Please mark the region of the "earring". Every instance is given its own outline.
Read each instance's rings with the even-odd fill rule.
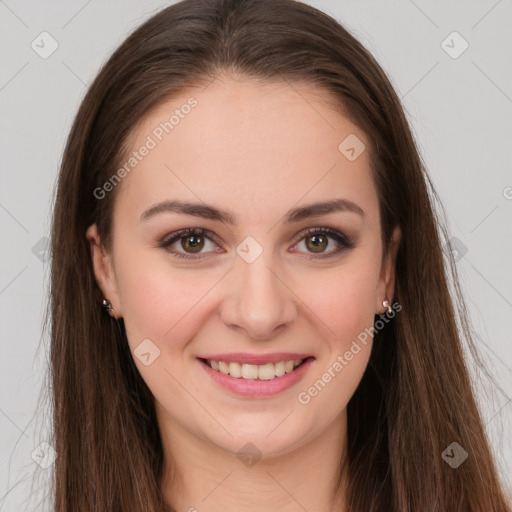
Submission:
[[[390,305],[388,300],[384,300],[382,303],[383,306],[386,307],[387,307],[388,313],[392,314],[392,309],[391,305]]]
[[[109,314],[113,312],[113,308],[111,302],[107,299],[105,299],[102,301],[102,305],[103,307]]]

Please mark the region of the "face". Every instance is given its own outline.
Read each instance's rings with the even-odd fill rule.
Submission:
[[[263,454],[284,454],[344,424],[347,405],[366,368],[373,342],[367,331],[374,325],[374,315],[385,311],[381,301],[393,298],[393,256],[382,261],[378,196],[370,171],[369,141],[361,130],[333,108],[326,93],[307,84],[268,83],[264,84],[219,77],[205,89],[192,89],[159,106],[134,130],[129,157],[135,158],[109,189],[117,186],[111,251],[102,250],[95,224],[88,231],[98,285],[112,303],[116,317],[124,317],[128,340],[139,372],[153,394],[161,430],[236,452],[249,441]]]

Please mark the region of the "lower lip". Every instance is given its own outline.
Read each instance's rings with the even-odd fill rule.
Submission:
[[[300,380],[308,369],[314,358],[309,358],[291,372],[275,378],[271,380],[260,380],[256,379],[252,380],[240,378],[235,378],[212,369],[208,364],[199,359],[200,364],[212,379],[224,388],[239,396],[252,397],[263,397],[272,396],[282,392],[290,388]]]

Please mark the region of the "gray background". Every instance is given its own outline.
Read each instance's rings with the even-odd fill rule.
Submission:
[[[342,21],[370,50],[389,75],[403,102],[426,164],[446,209],[450,232],[461,256],[457,264],[472,321],[480,337],[479,346],[482,356],[496,378],[496,385],[487,385],[475,371],[475,382],[485,421],[504,478],[512,488],[511,420],[512,416],[512,346],[509,339],[512,326],[512,170],[512,68],[511,0],[459,1],[429,2],[425,0],[379,1],[354,1],[317,0],[308,2]],[[0,388],[0,511],[20,511],[29,493],[33,473],[45,478],[49,472],[36,464],[31,455],[46,435],[43,420],[33,417],[47,361],[44,347],[38,351],[48,274],[44,242],[49,233],[51,195],[65,141],[74,115],[86,89],[102,63],[128,33],[168,1],[58,1],[48,2],[0,0],[0,35],[3,52],[0,71],[1,143],[0,233],[1,243],[0,294],[1,333]],[[47,31],[59,46],[46,60],[30,47],[33,41],[43,50],[40,33]],[[45,51],[51,48],[48,37],[44,44]],[[466,40],[469,47],[458,56]]]

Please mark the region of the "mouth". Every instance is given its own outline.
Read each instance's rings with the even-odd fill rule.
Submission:
[[[304,363],[310,357],[302,359],[286,360],[258,365],[259,364],[242,364],[238,362],[234,362],[205,359],[200,360],[209,366],[212,370],[238,379],[253,380],[264,380],[266,381],[281,377],[292,372]]]
[[[200,365],[216,385],[232,394],[246,398],[260,398],[273,396],[290,389],[302,379],[316,357],[303,354],[289,354],[288,357],[280,354],[264,357],[235,354],[230,356],[226,355],[197,358]]]

